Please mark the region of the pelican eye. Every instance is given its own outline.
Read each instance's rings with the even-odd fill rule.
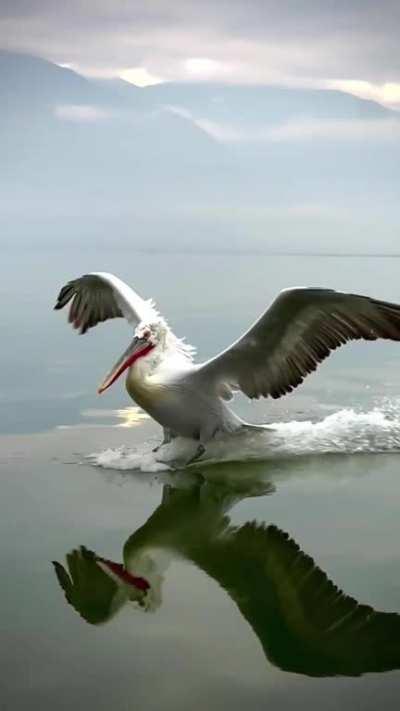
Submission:
[[[146,339],[149,339],[151,337],[151,333],[150,329],[146,329],[143,333],[142,337]]]

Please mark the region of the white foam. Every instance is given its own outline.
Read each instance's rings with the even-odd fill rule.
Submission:
[[[199,462],[215,462],[268,460],[285,456],[333,453],[374,453],[396,451],[400,450],[400,403],[386,402],[383,407],[378,407],[366,412],[357,411],[353,409],[343,409],[317,422],[307,421],[281,422],[269,425],[259,431],[246,431],[239,434],[220,437],[207,445],[206,453]],[[109,469],[128,470],[137,470],[145,472],[169,471],[178,461],[182,467],[196,451],[197,443],[177,437],[171,444],[163,446],[156,453],[152,453],[149,442],[134,449],[122,447],[88,455],[90,460],[94,465]]]
[[[134,470],[153,473],[160,471],[168,471],[172,468],[168,464],[157,461],[153,452],[146,450],[145,444],[142,449],[133,450],[124,446],[113,449],[109,448],[102,452],[90,454],[87,458],[92,464],[106,469],[127,470]]]

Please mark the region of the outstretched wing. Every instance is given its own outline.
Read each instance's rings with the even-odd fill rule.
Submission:
[[[333,350],[349,341],[360,339],[371,340],[382,339],[400,340],[400,305],[385,302],[363,296],[343,293],[321,288],[295,288],[282,291],[269,308],[241,338],[220,354],[200,366],[193,376],[205,385],[211,386],[220,392],[227,388],[240,389],[250,398],[269,397],[278,398],[296,388]]]
[[[228,529],[223,535],[194,550],[193,561],[217,581],[227,591],[257,635],[268,659],[282,669],[311,676],[323,676],[340,675],[357,676],[367,672],[379,672],[400,668],[400,614],[376,611],[371,607],[360,603],[340,590],[315,563],[286,533],[271,525],[266,527],[255,523],[248,523],[238,529]]]
[[[93,272],[68,282],[61,290],[54,308],[57,310],[61,309],[70,302],[69,321],[82,334],[99,323],[106,320],[119,317],[125,317],[134,327],[142,320],[152,321],[159,316],[151,301],[145,301],[131,288],[116,276],[106,273],[97,273]]]
[[[257,525],[254,521],[235,528],[224,513],[226,492],[216,487],[204,495],[204,489],[196,488],[185,489],[165,488],[163,501],[147,522],[129,538],[124,547],[124,559],[131,558],[138,551],[153,547],[175,551],[209,575],[227,592],[257,636],[268,659],[282,669],[311,676],[358,675],[369,672],[380,672],[400,668],[400,614],[381,612],[358,602],[340,590],[288,534],[274,526]],[[55,563],[57,577],[68,602],[90,623],[97,624],[110,620],[128,598],[123,586],[118,590],[118,586],[97,564],[98,558],[84,547],[67,555],[68,569]],[[136,595],[144,595],[142,589]]]
[[[360,603],[340,590],[288,534],[273,525],[268,526],[251,522],[238,527],[233,526],[224,511],[234,492],[221,486],[199,487],[180,489],[164,487],[163,502],[144,525],[133,534],[125,544],[124,558],[132,558],[139,550],[167,548],[193,563],[218,583],[232,599],[259,639],[267,658],[275,665],[285,670],[310,676],[357,675],[400,668],[400,614],[381,612]]]

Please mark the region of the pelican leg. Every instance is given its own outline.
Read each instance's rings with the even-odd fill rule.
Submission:
[[[175,436],[172,431],[168,428],[163,428],[163,439],[161,443],[152,450],[153,452],[157,452],[160,448],[162,446],[170,443],[174,437]]]
[[[186,462],[186,466],[190,465],[196,461],[205,453],[206,449],[204,445],[200,443],[194,455]]]

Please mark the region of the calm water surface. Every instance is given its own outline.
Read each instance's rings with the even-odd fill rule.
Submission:
[[[86,270],[109,270],[128,280],[145,296],[153,296],[177,333],[196,345],[202,358],[227,345],[251,322],[282,287],[300,284],[330,286],[400,302],[399,260],[364,258],[158,256],[106,252],[78,255],[58,252],[6,258],[0,292],[5,308],[0,366],[1,486],[0,514],[1,628],[2,709],[162,709],[299,709],[397,709],[400,689],[400,559],[399,547],[400,345],[389,343],[351,345],[331,357],[295,394],[276,402],[249,403],[238,397],[235,409],[250,420],[276,423],[283,445],[263,461],[200,466],[184,474],[149,474],[118,469],[127,461],[123,447],[140,451],[158,438],[158,428],[132,407],[122,386],[115,386],[99,400],[96,385],[129,341],[125,323],[110,323],[79,339],[51,308],[60,284]],[[95,557],[121,564],[150,585],[147,591],[107,575]],[[94,467],[94,461],[107,461],[114,469]]]

